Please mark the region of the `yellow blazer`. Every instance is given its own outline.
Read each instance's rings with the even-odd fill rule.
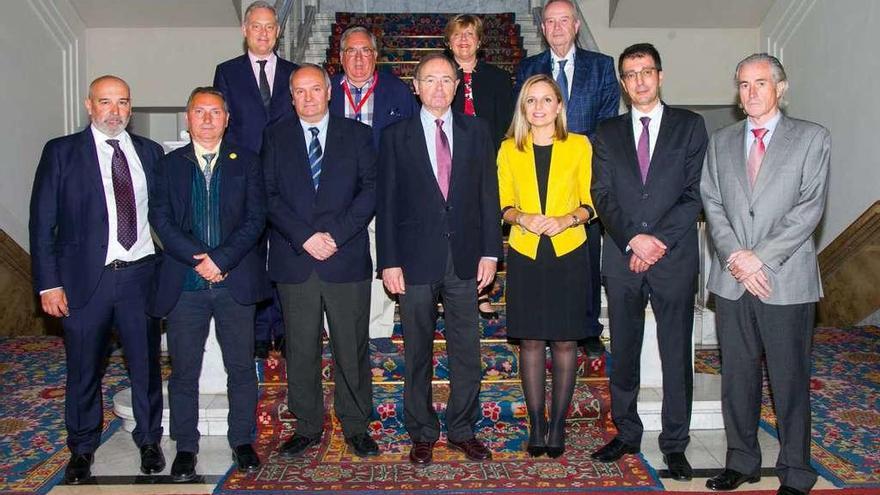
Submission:
[[[547,188],[546,211],[542,211],[537,180],[534,151],[530,135],[526,142],[524,151],[518,151],[512,137],[503,141],[497,157],[500,204],[502,209],[511,206],[525,213],[538,213],[550,216],[566,215],[582,204],[593,207],[590,191],[592,147],[585,135],[570,133],[565,141],[554,140]],[[571,252],[586,241],[586,231],[583,225],[565,230],[550,239],[557,257]],[[510,230],[509,245],[518,252],[533,259],[536,258],[540,236],[515,226]]]

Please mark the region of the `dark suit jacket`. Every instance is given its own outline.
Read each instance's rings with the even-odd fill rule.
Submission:
[[[696,223],[701,208],[700,177],[708,140],[703,118],[691,111],[665,106],[646,182],[642,185],[630,112],[601,123],[594,141],[592,196],[598,213],[612,242],[606,242],[603,251],[603,274],[610,276],[627,276],[632,274],[628,267],[630,254],[625,252],[629,242],[635,235],[643,233],[655,236],[667,246],[667,254],[650,269],[653,273],[674,276],[682,276],[696,273],[699,263]]]
[[[79,133],[53,139],[45,145],[35,176],[31,198],[29,226],[33,281],[35,291],[64,286],[70,308],[83,307],[90,299],[101,277],[105,264],[109,237],[106,199],[92,129],[88,127]],[[148,188],[152,187],[155,164],[164,155],[160,145],[146,138],[129,134],[147,177]]]
[[[269,276],[273,281],[281,283],[302,283],[315,271],[323,281],[337,283],[369,280],[372,275],[366,228],[374,213],[376,201],[375,182],[375,154],[370,127],[353,120],[330,116],[323,156],[319,189],[314,190],[304,133],[298,117],[294,113],[266,130],[262,156],[268,199],[268,217],[270,229]],[[304,242],[317,232],[328,232],[337,244],[338,251],[327,260],[317,261],[303,249]]]
[[[171,152],[158,163],[154,188],[150,200],[150,224],[163,245],[163,250],[149,303],[149,312],[156,317],[164,317],[174,308],[181,294],[186,274],[198,264],[193,255],[207,252],[219,269],[228,275],[225,283],[234,299],[242,305],[254,304],[271,296],[265,265],[266,250],[265,243],[258,242],[265,226],[266,208],[265,188],[258,156],[224,139],[221,145],[215,168],[222,170],[220,195],[221,244],[212,250],[192,233],[191,191],[193,167],[202,165],[196,161],[192,143]]]
[[[387,126],[400,120],[406,119],[419,112],[420,107],[410,87],[391,73],[378,72],[378,81],[373,94],[373,114],[372,127],[374,147],[378,149],[381,132]],[[342,85],[344,74],[336,74],[331,81],[331,97],[329,108],[331,115],[345,118],[345,101],[346,97]]]
[[[592,142],[598,124],[604,120],[618,115],[620,94],[620,87],[615,75],[614,62],[612,58],[606,55],[582,49],[576,48],[573,81],[569,82],[571,86],[571,93],[566,114],[568,127],[570,131],[587,135]],[[548,50],[539,54],[522,60],[518,69],[514,94],[518,94],[521,86],[528,77],[541,73],[552,76],[552,53]]]
[[[496,150],[499,148],[512,119],[514,102],[511,78],[509,72],[478,60],[475,70],[472,74],[472,89],[476,116],[487,120]],[[463,72],[459,67],[458,74],[460,81],[452,105],[453,110],[460,113],[464,113],[464,91]]]
[[[456,275],[462,279],[474,279],[480,257],[501,257],[500,214],[495,152],[486,122],[481,119],[453,112],[453,156],[448,200],[444,200],[431,166],[419,113],[387,128],[383,134],[379,158],[377,221],[376,229],[378,268],[402,267],[406,284],[427,284],[441,280],[445,272],[448,250],[451,246]]]
[[[255,153],[259,153],[262,142],[262,135],[265,128],[283,117],[294,113],[289,87],[290,74],[297,68],[296,64],[278,57],[274,78],[272,95],[268,112],[263,105],[258,85],[247,54],[245,54],[220,64],[216,67],[213,85],[224,94],[229,110],[230,117],[225,139],[237,144]]]

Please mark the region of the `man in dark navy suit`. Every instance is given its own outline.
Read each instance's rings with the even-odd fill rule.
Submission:
[[[348,444],[357,456],[377,456],[380,449],[367,430],[372,411],[372,379],[368,349],[368,330],[372,271],[366,228],[375,210],[375,153],[369,127],[357,121],[329,115],[330,80],[323,68],[312,64],[303,64],[292,75],[290,84],[296,115],[288,117],[267,129],[262,151],[262,158],[267,190],[270,231],[269,276],[277,284],[285,320],[288,388],[288,407],[297,418],[297,432],[281,446],[281,456],[293,458],[303,455],[308,448],[321,442],[324,424],[324,406],[321,382],[321,366],[323,314],[327,314],[335,387],[334,407]]]
[[[613,58],[605,55],[576,47],[576,39],[580,24],[575,6],[571,0],[549,0],[543,8],[542,31],[550,49],[521,61],[517,73],[515,95],[526,78],[542,72],[554,78],[562,89],[569,131],[587,135],[592,142],[598,124],[602,121],[617,115],[619,108],[620,89],[615,75]],[[587,225],[588,243],[592,276],[589,325],[589,336],[585,343],[585,348],[592,357],[600,356],[604,350],[599,337],[603,328],[599,321],[601,309],[601,278],[600,274],[601,232],[599,223],[593,222]]]
[[[352,26],[343,33],[340,40],[340,56],[344,73],[332,77],[330,108],[331,115],[352,119],[371,126],[374,143],[377,148],[382,130],[390,124],[410,117],[418,112],[419,106],[409,87],[391,73],[379,73],[375,68],[378,55],[378,43],[374,34],[362,26]],[[391,354],[397,353],[398,349],[391,341],[394,325],[395,302],[387,293],[381,280],[374,279],[371,286],[370,347],[372,353]],[[375,245],[375,220],[368,227],[372,260],[376,260]]]
[[[46,143],[34,180],[30,210],[30,240],[34,288],[40,296],[43,310],[51,316],[62,318],[67,366],[65,420],[71,457],[63,476],[67,484],[78,484],[90,479],[94,452],[100,443],[103,417],[101,382],[111,329],[117,328],[128,365],[136,427],[131,434],[141,453],[141,470],[145,475],[162,471],[166,463],[159,445],[162,435],[162,398],[159,359],[159,331],[144,311],[155,265],[155,250],[148,223],[148,185],[163,151],[157,143],[125,131],[131,112],[130,88],[123,79],[107,75],[92,81],[85,104],[92,125],[78,133],[54,139]]]
[[[224,94],[229,112],[229,125],[224,139],[259,154],[265,128],[285,116],[294,114],[287,88],[290,76],[296,65],[277,56],[275,50],[279,29],[277,14],[273,5],[263,0],[257,0],[250,4],[245,12],[242,29],[248,53],[217,65],[214,78],[214,86]],[[282,327],[279,303],[276,297],[258,305],[256,314],[255,341],[255,353],[257,358],[266,358],[272,341],[281,344],[284,336],[276,334]]]
[[[192,143],[170,153],[160,161],[151,197],[150,222],[162,244],[163,251],[149,310],[154,316],[167,318],[168,347],[172,362],[172,372],[168,385],[171,435],[176,440],[177,454],[171,468],[172,479],[180,483],[195,479],[196,456],[199,450],[198,412],[199,378],[210,321],[213,317],[227,375],[229,408],[227,437],[239,472],[254,472],[261,463],[251,444],[256,425],[257,380],[252,358],[255,304],[271,295],[265,268],[266,242],[259,242],[266,222],[265,189],[259,159],[255,154],[222,138],[229,118],[222,93],[211,87],[200,87],[193,90],[187,104],[186,118]]]
[[[440,422],[433,407],[432,390],[432,354],[438,297],[442,295],[445,311],[445,332],[450,362],[451,391],[446,412],[449,447],[463,451],[473,462],[491,459],[491,453],[475,435],[474,426],[479,416],[479,396],[481,377],[479,330],[476,293],[494,280],[497,260],[502,254],[500,215],[494,142],[485,120],[453,112],[451,106],[458,82],[456,66],[443,54],[430,54],[420,60],[415,73],[414,86],[423,106],[417,115],[388,127],[382,135],[379,164],[377,219],[378,267],[389,293],[399,295],[405,345],[404,423],[413,443],[409,457],[412,464],[423,465],[432,462],[434,445],[440,436]]]

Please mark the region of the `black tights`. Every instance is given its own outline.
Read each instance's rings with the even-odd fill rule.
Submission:
[[[564,428],[566,416],[572,399],[575,384],[577,367],[577,341],[550,341],[552,364],[552,387],[549,425],[545,414],[546,358],[547,341],[522,339],[520,343],[520,365],[521,379],[531,426],[529,441],[529,445],[559,447],[564,446],[565,436]]]

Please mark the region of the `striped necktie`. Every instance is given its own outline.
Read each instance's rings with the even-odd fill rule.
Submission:
[[[321,164],[323,155],[321,145],[318,138],[319,130],[317,127],[311,127],[307,130],[312,133],[312,139],[309,146],[309,152],[308,156],[311,170],[311,174],[315,190],[318,190],[321,171]]]

